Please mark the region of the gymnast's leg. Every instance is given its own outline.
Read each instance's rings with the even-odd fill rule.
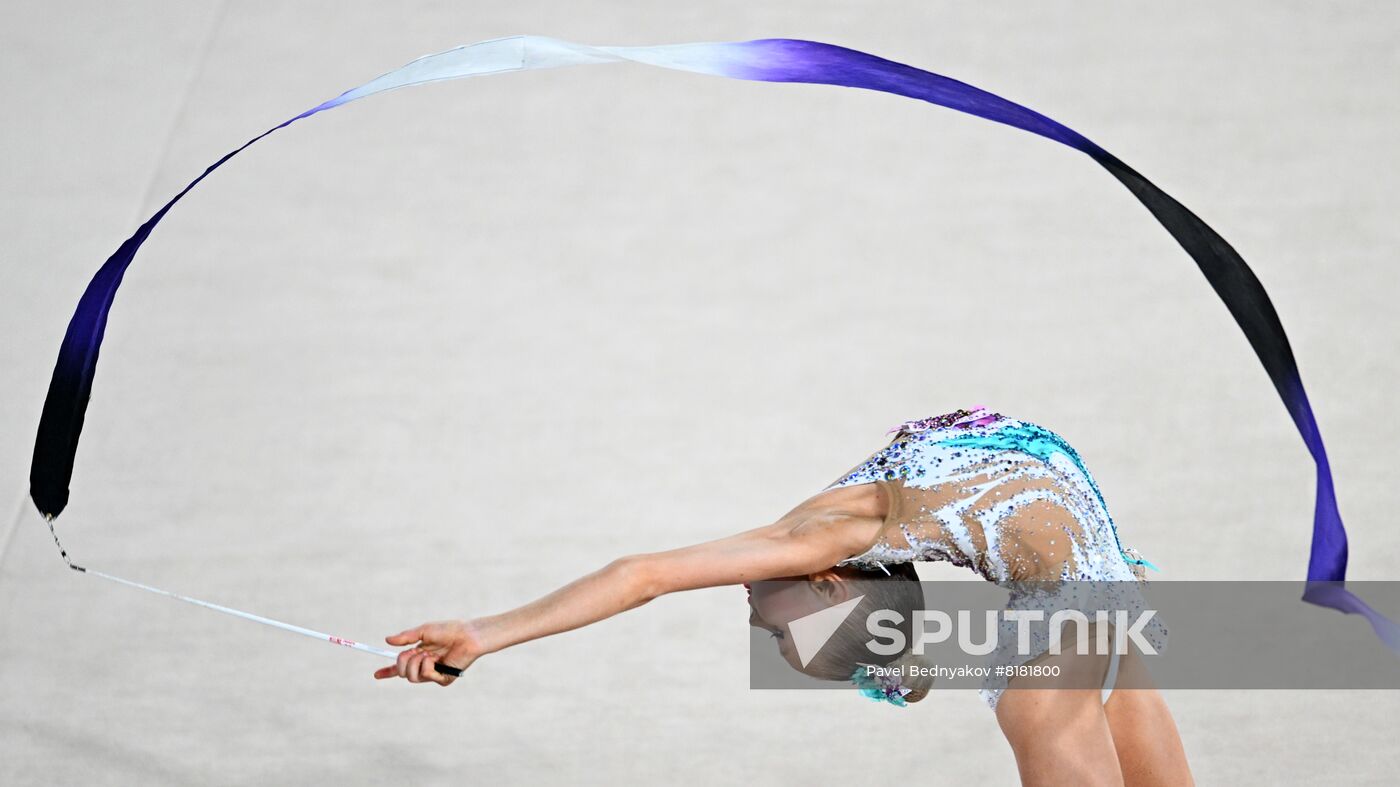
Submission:
[[[1047,688],[1047,682],[1035,677],[1014,677],[996,704],[997,720],[1014,753],[1022,783],[1035,787],[1062,785],[1120,786],[1125,784],[1101,695],[1101,686],[1109,665],[1107,656],[1075,654],[1071,651],[1034,660],[1038,664],[1059,666],[1060,675],[1055,680],[1069,686],[1088,686],[1093,688]]]
[[[1104,707],[1125,784],[1129,787],[1145,787],[1161,785],[1190,785],[1194,783],[1176,725],[1164,700],[1152,683],[1140,655],[1131,651],[1121,658],[1117,684]]]

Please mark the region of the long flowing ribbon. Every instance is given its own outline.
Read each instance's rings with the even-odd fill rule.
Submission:
[[[1393,647],[1400,647],[1400,630],[1344,588],[1348,541],[1338,509],[1327,455],[1282,324],[1262,284],[1238,253],[1201,219],[1131,167],[1075,131],[1039,113],[972,85],[860,51],[816,41],[783,38],[638,47],[593,47],[545,37],[523,35],[485,41],[424,56],[280,123],[218,159],[139,227],[98,270],[82,296],[65,334],[40,420],[31,471],[31,497],[41,513],[52,520],[66,506],[77,446],[109,311],[126,269],[156,226],[185,194],[235,155],[275,131],[305,117],[385,91],[447,79],[577,65],[629,62],[743,80],[824,84],[880,91],[925,101],[1037,134],[1085,153],[1119,180],[1160,222],[1193,259],[1239,325],[1263,365],[1316,464],[1317,490],[1305,601],[1365,616],[1380,637]]]

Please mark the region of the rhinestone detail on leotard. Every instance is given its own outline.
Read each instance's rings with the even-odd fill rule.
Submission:
[[[1085,582],[1103,583],[1118,604],[1128,609],[1138,606],[1137,585],[1148,562],[1122,546],[1102,493],[1076,450],[1061,436],[1043,427],[976,407],[903,423],[889,430],[897,433],[889,443],[826,488],[866,483],[882,484],[889,496],[890,510],[878,539],[864,552],[840,563],[878,570],[890,563],[938,560],[964,567],[1011,591],[1010,608],[1033,602],[1043,608],[1104,601],[1083,598]],[[1073,582],[1062,589],[1075,597],[1047,597],[1042,584],[1035,600],[1025,595],[1023,584]],[[993,708],[1005,686],[1005,678],[984,682],[983,697]],[[1165,649],[1166,628],[1157,620],[1144,634],[1160,651]],[[1008,663],[1022,663],[1033,657],[999,654]],[[1044,645],[1047,634],[1034,634],[1037,645]]]

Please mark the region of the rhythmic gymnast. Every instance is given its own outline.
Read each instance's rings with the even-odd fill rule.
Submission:
[[[940,559],[965,565],[997,585],[1029,580],[1104,580],[1132,587],[1144,562],[1122,547],[1099,490],[1069,444],[1042,427],[993,414],[971,411],[906,423],[886,449],[765,527],[680,550],[625,557],[519,610],[475,620],[427,624],[388,638],[395,645],[415,645],[377,676],[449,684],[454,676],[438,670],[465,669],[478,657],[516,643],[596,622],[668,592],[727,584],[752,584],[753,623],[781,635],[799,613],[855,595],[851,583],[874,580],[885,605],[916,606],[911,562]],[[423,56],[295,115],[224,154],[153,214],[106,259],[85,288],[63,337],[36,433],[29,494],[58,542],[54,521],[64,511],[108,317],[128,268],[154,230],[184,196],[241,151],[294,122],[387,91],[455,79],[572,66],[631,63],[747,81],[820,84],[880,92],[934,104],[1029,132],[1084,154],[1122,184],[1186,251],[1237,323],[1270,379],[1316,466],[1317,486],[1304,601],[1364,617],[1387,647],[1400,651],[1400,629],[1345,587],[1348,547],[1325,446],[1283,325],[1261,282],[1235,249],[1203,220],[1135,169],[1085,136],[1041,113],[964,82],[858,50],[817,41],[782,38],[640,46],[594,46],[525,34],[484,41]],[[1029,782],[1059,777],[1077,783],[1184,783],[1191,778],[1170,714],[1131,653],[1121,663],[1080,656],[1066,660],[1066,674],[1103,674],[1107,701],[1078,680],[1056,688],[1032,687],[1019,677],[983,688]],[[382,655],[386,651],[125,580],[74,563],[60,544],[60,556],[76,571]],[[839,631],[823,657],[798,667],[819,677],[850,679]],[[928,686],[898,684],[881,689],[898,704],[921,700]],[[799,579],[806,595],[761,583]],[[776,641],[791,654],[785,635]],[[1165,628],[1148,633],[1164,640]]]
[[[394,646],[406,646],[394,665],[375,671],[375,677],[451,686],[478,658],[526,641],[590,625],[669,593],[732,584],[750,588],[751,625],[771,631],[785,660],[796,670],[823,679],[869,686],[862,693],[900,706],[925,698],[932,682],[905,667],[918,661],[910,649],[883,658],[872,656],[862,614],[848,616],[846,621],[806,664],[795,651],[789,623],[848,600],[863,596],[855,610],[913,610],[923,602],[913,561],[951,561],[1011,590],[1014,596],[1026,587],[1061,588],[1068,594],[1090,585],[1135,590],[1148,562],[1122,545],[1095,480],[1067,441],[1045,428],[977,407],[901,424],[891,443],[771,524],[683,549],[623,556],[539,599],[498,615],[425,623],[386,638]],[[1024,784],[1169,785],[1193,783],[1171,711],[1147,677],[1141,654],[1083,655],[1068,647],[1058,656],[1047,652],[1045,638],[1016,661],[1061,667],[1059,683],[1032,677],[989,678],[982,691],[1015,755]],[[1145,633],[1155,646],[1165,646],[1166,628],[1155,620]],[[916,677],[869,679],[865,664],[885,667],[884,674],[914,673]],[[903,615],[906,644],[910,615]]]

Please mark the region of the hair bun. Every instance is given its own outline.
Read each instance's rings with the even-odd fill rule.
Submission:
[[[910,691],[904,697],[905,702],[911,703],[920,701],[926,697],[934,684],[935,679],[929,665],[922,656],[916,655],[911,650],[905,652],[886,666],[899,669],[901,685]]]

